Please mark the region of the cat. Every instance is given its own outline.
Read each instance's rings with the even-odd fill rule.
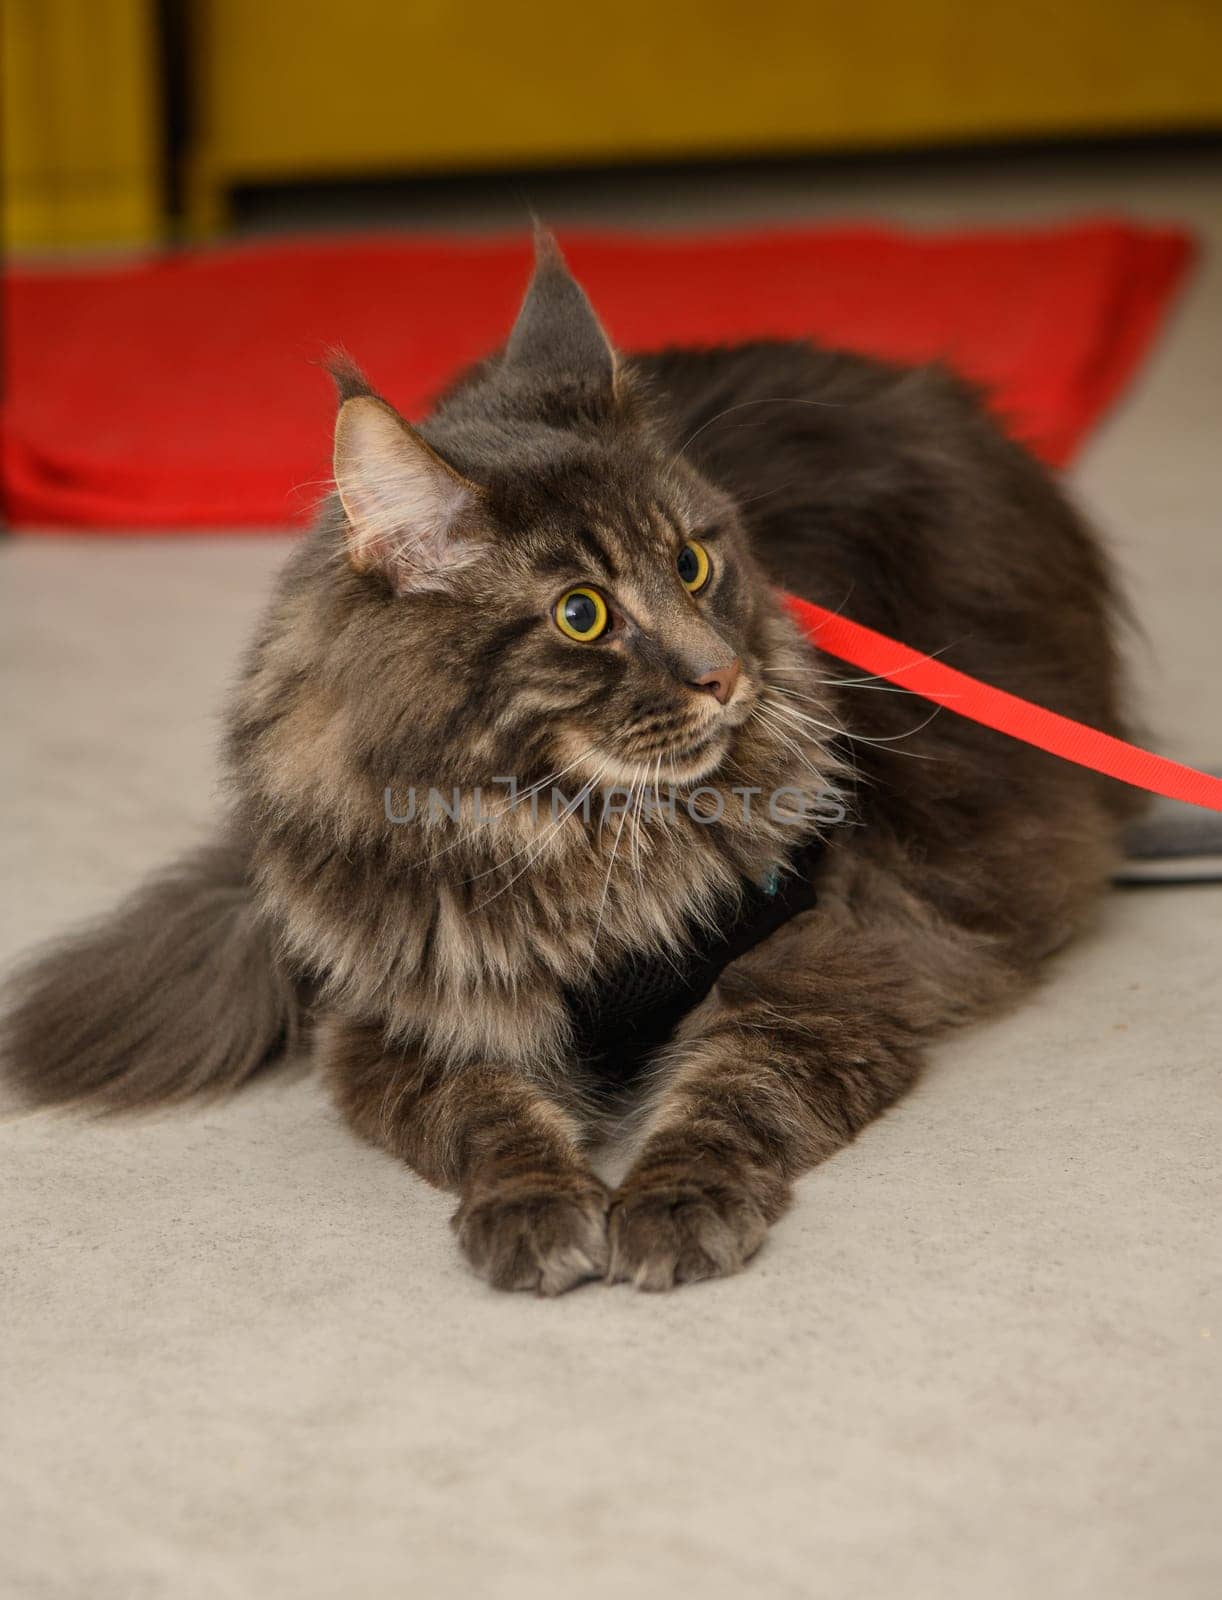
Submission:
[[[470,1265],[495,1287],[556,1294],[593,1277],[655,1290],[736,1272],[756,1253],[800,1174],[835,1153],[911,1087],[930,1039],[1012,1000],[1084,920],[1113,863],[1131,792],[838,666],[803,637],[779,600],[783,589],[825,604],[1015,693],[1124,737],[1116,585],[1099,544],[1048,472],[995,425],[977,392],[939,366],[908,368],[795,341],[619,354],[549,234],[539,233],[533,279],[505,346],[462,376],[418,427],[405,422],[346,359],[336,360],[335,492],[291,555],[245,661],[226,724],[230,804],[214,842],[148,884],[111,916],[38,957],[19,979],[4,1031],[7,1072],[31,1101],[123,1110],[235,1088],[300,1040],[301,1031],[352,1128],[459,1198],[452,1225]],[[613,1193],[590,1166],[589,1147],[611,1124],[628,1129],[635,1154]],[[664,993],[630,1051],[631,988],[643,974]]]

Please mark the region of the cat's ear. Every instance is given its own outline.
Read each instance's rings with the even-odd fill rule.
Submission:
[[[535,265],[532,280],[503,354],[506,367],[541,380],[576,379],[590,386],[613,392],[616,383],[617,357],[586,295],[569,270],[551,233],[540,227],[535,231]]]
[[[480,556],[480,490],[455,471],[387,403],[369,393],[356,393],[342,402],[337,418],[334,443],[334,475],[346,517],[349,561],[357,571],[380,570],[398,593],[444,588],[451,574]]]

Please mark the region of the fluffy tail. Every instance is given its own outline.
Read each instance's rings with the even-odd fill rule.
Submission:
[[[295,1039],[300,1014],[296,985],[277,958],[271,932],[259,917],[247,879],[245,855],[238,843],[225,839],[184,858],[145,885],[102,920],[39,953],[13,981],[0,1037],[5,1073],[29,1102],[39,1105],[78,1103],[99,1111],[137,1110],[199,1094],[217,1095],[237,1088]]]

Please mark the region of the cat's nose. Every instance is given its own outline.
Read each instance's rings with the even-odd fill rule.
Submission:
[[[719,703],[725,705],[730,699],[739,680],[741,669],[741,661],[735,657],[728,664],[720,666],[707,672],[691,681],[692,686],[713,694]]]

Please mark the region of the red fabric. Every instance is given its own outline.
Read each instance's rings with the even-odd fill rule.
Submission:
[[[275,243],[183,254],[132,266],[12,274],[8,280],[2,470],[5,514],[13,525],[89,529],[272,526],[304,521],[327,478],[332,401],[328,380],[309,365],[332,343],[345,346],[386,396],[412,417],[455,371],[505,337],[528,274],[530,245],[525,237],[487,241],[350,238]],[[1184,233],[1106,222],[1070,227],[948,236],[905,235],[870,227],[685,237],[571,236],[564,246],[614,339],[625,348],[800,334],[903,360],[945,357],[989,388],[1006,423],[1050,462],[1063,463],[1135,369],[1186,266],[1192,246]]]
[[[921,654],[900,642],[819,605],[793,596],[785,596],[786,604],[809,638],[823,651],[892,682],[951,711],[1062,758],[1164,797],[1222,812],[1222,779],[1149,752],[971,677],[930,656]]]

